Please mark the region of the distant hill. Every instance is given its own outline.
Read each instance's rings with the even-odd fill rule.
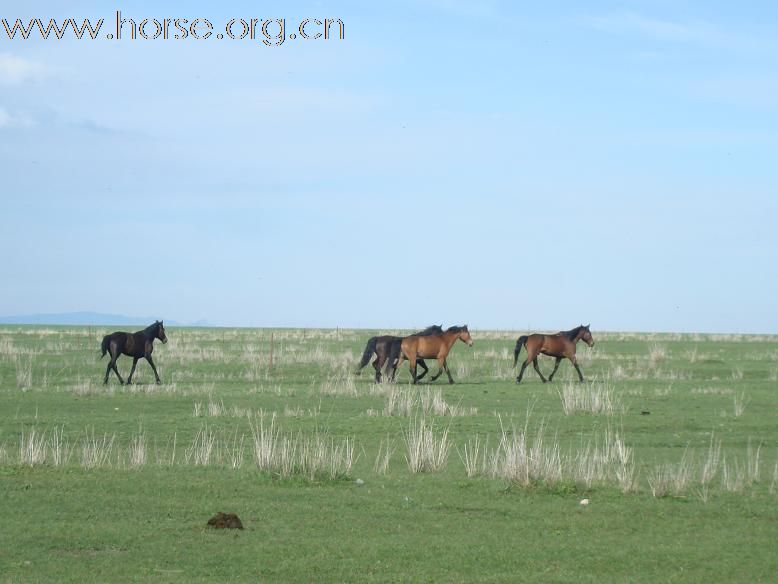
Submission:
[[[58,325],[93,325],[97,326],[116,325],[128,325],[146,326],[156,321],[158,317],[135,317],[123,315],[91,312],[72,312],[68,313],[38,314],[7,316],[0,316],[0,324]],[[182,326],[180,322],[165,319],[165,325]],[[207,321],[199,321],[193,326],[208,326]]]

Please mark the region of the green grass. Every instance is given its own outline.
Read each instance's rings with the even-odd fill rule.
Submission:
[[[474,348],[457,343],[449,361],[457,385],[439,382],[412,389],[406,365],[398,384],[375,386],[369,366],[360,378],[350,376],[371,331],[208,329],[168,329],[169,344],[155,343],[155,360],[164,384],[156,387],[148,364],[139,362],[135,386],[101,385],[107,360],[99,361],[99,341],[105,329],[0,326],[0,582],[87,581],[340,581],[745,582],[772,581],[778,569],[773,543],[778,533],[778,427],[775,423],[778,383],[778,337],[736,336],[595,334],[595,350],[579,345],[579,363],[590,382],[579,386],[569,363],[562,363],[554,383],[543,385],[530,368],[518,387],[510,365],[516,333],[473,332]],[[529,464],[558,456],[559,477],[540,470],[523,480],[507,480],[483,456],[497,456],[501,440],[515,444],[525,437]],[[406,462],[407,442],[421,425],[432,429],[432,440],[448,439],[448,463],[438,472],[411,473]],[[271,424],[292,454],[286,472],[256,466],[253,439]],[[589,482],[574,468],[587,446],[611,444],[617,435],[630,457],[621,467],[611,456]],[[565,414],[561,394],[593,388],[613,400],[611,412]],[[318,444],[324,459],[343,444],[353,444],[352,467],[310,471],[315,452],[297,460],[301,446]],[[238,513],[246,529],[241,532],[208,530],[206,520],[218,511]],[[478,438],[481,450],[474,477],[469,477],[459,455]],[[676,476],[682,459],[686,462],[687,479],[654,497],[658,476]],[[95,468],[84,467],[84,446],[97,442],[104,458]],[[43,449],[41,462],[31,461],[19,446],[35,435]],[[385,474],[374,470],[376,458],[388,443],[395,449]],[[197,465],[197,445],[204,435],[212,441],[207,464]],[[701,478],[712,448],[721,447],[710,481]],[[436,415],[432,397],[447,405],[449,415]],[[409,409],[388,405],[390,399],[408,399]],[[122,356],[118,364],[125,377],[132,360]],[[51,450],[58,437],[63,461],[56,460]],[[549,373],[554,360],[541,358],[541,369]],[[146,455],[133,463],[133,443]],[[629,484],[618,481],[618,471],[630,474]],[[545,448],[531,451],[541,434]]]

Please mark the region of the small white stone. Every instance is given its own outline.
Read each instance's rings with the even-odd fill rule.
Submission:
[[[363,479],[357,478],[355,482],[356,485],[359,486],[360,486],[364,485],[364,481],[362,480]]]
[[[589,505],[589,499],[587,498],[583,499],[582,499],[579,504],[582,506],[586,506]]]

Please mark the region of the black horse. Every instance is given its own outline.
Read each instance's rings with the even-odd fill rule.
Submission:
[[[400,353],[400,345],[403,337],[386,335],[369,338],[361,360],[356,372],[356,374],[360,374],[362,368],[366,366],[374,353],[376,357],[372,364],[375,369],[375,377],[376,383],[380,383],[382,378],[381,371],[389,359],[390,361],[387,372],[390,376],[390,380],[393,380],[396,372],[394,364]],[[432,325],[423,330],[413,334],[412,336],[427,336],[443,333],[442,325]],[[421,358],[418,363],[424,370],[418,379],[420,379],[428,372],[428,368]],[[390,359],[390,355],[394,356]]]
[[[129,385],[139,359],[144,357],[151,366],[154,372],[157,384],[162,383],[152,358],[153,342],[156,338],[167,344],[167,339],[162,321],[157,321],[145,329],[134,333],[117,332],[104,336],[101,347],[102,351],[101,358],[110,352],[110,361],[106,370],[104,384],[108,384],[108,378],[112,368],[123,386],[124,382],[116,365],[117,358],[123,354],[133,357],[133,363],[127,381]]]

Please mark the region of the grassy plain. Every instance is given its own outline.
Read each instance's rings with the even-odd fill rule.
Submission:
[[[99,359],[99,342],[106,329],[0,326],[0,582],[257,581],[716,582],[774,582],[778,569],[775,541],[778,536],[778,337],[764,336],[594,333],[595,349],[579,345],[579,362],[589,381],[575,384],[571,365],[563,362],[553,384],[542,384],[531,368],[517,387],[511,362],[517,332],[473,331],[474,348],[457,343],[449,360],[456,385],[438,382],[412,388],[406,365],[397,384],[373,384],[371,366],[357,378],[352,373],[371,330],[168,329],[169,344],[155,343],[155,360],[164,383],[158,387],[146,362],[139,363],[134,386],[102,385],[106,362]],[[237,512],[245,527],[244,531],[210,530],[205,523],[216,511]],[[125,378],[132,360],[123,356],[118,363]],[[554,360],[541,358],[541,368],[548,374]]]

